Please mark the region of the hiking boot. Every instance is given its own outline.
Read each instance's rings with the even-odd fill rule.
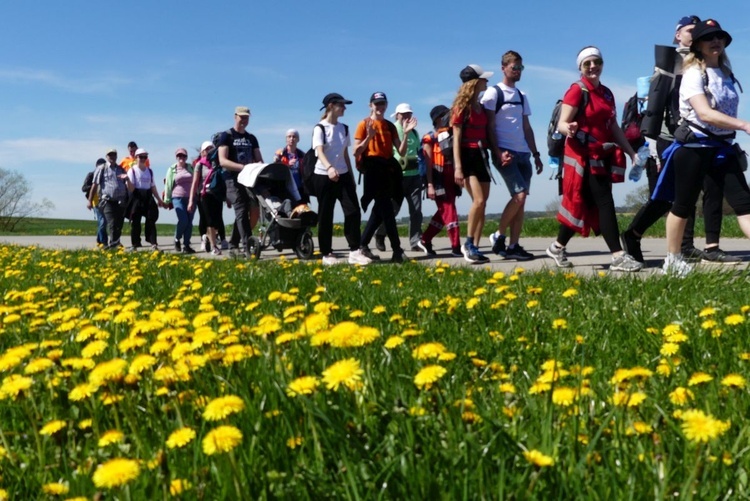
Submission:
[[[335,265],[340,263],[340,261],[335,255],[331,253],[322,257],[322,263],[324,266],[328,266]]]
[[[181,244],[179,240],[175,240],[174,243],[174,247],[176,252],[181,252]]]
[[[417,246],[418,250],[422,251],[423,252],[428,256],[434,256],[438,254],[433,250],[432,242],[425,242],[421,240],[420,241]]]
[[[382,252],[386,251],[385,242],[385,237],[376,235],[375,237],[375,241],[376,249]]]
[[[662,272],[666,275],[682,278],[686,277],[692,270],[693,266],[687,262],[682,254],[674,254],[668,253],[666,258],[662,267]]]
[[[364,266],[369,264],[373,261],[362,253],[364,252],[359,249],[356,250],[350,251],[348,258],[349,265],[350,264],[360,265]]]
[[[703,258],[703,252],[698,249],[694,247],[688,248],[682,248],[681,251],[682,259],[687,262],[690,263],[700,262]]]
[[[463,257],[462,247],[460,246],[456,246],[451,248],[451,256],[454,257]]]
[[[703,255],[701,260],[703,263],[726,264],[734,265],[738,264],[742,261],[741,258],[727,254],[717,246],[718,247],[706,248],[702,253]]]
[[[182,253],[185,254],[195,254],[196,251],[190,246],[189,245],[185,245],[182,250]]]
[[[205,235],[201,235],[201,239],[200,250],[203,252],[208,252],[210,251],[208,242],[207,235],[203,234]]]
[[[567,257],[566,248],[564,247],[558,248],[553,242],[546,250],[546,254],[555,261],[556,266],[560,268],[569,268],[573,267],[573,263],[568,260]]]
[[[489,238],[490,242],[492,245],[492,252],[503,257],[506,257],[506,251],[507,251],[505,243],[505,235],[497,236],[496,233],[492,233]]]
[[[393,263],[403,263],[405,259],[404,253],[402,249],[395,249],[392,254],[391,261]]]
[[[514,246],[506,249],[505,254],[506,259],[514,259],[518,261],[528,261],[534,259],[534,255],[526,251],[519,243]]]
[[[610,271],[637,272],[641,270],[644,266],[643,263],[636,261],[631,255],[626,252],[621,255],[617,257],[612,259],[612,262],[609,268]]]
[[[643,256],[641,248],[641,237],[637,237],[632,230],[627,230],[620,235],[621,242],[624,251],[629,254],[637,261],[643,263],[645,262]]]
[[[373,254],[369,248],[369,247],[364,246],[359,249],[361,254],[372,261],[379,261],[380,257],[376,255]]]

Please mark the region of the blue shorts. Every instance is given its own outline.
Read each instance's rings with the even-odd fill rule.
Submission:
[[[497,168],[503,179],[510,193],[511,197],[522,192],[529,193],[532,174],[531,153],[527,152],[517,152],[501,149],[501,152],[508,151],[512,154],[513,158],[512,162],[507,166]]]

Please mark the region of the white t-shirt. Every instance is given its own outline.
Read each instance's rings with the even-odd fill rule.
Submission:
[[[350,146],[350,139],[346,132],[345,126],[341,123],[331,124],[325,119],[319,122],[325,128],[325,140],[320,127],[315,126],[313,131],[312,144],[313,150],[318,146],[323,145],[323,149],[326,156],[331,165],[335,168],[340,175],[349,171],[344,156],[344,150]],[[327,169],[319,159],[315,167],[315,174],[327,175]]]
[[[530,152],[523,130],[523,116],[531,115],[529,103],[527,96],[515,87],[510,87],[501,82],[498,84],[504,95],[504,104],[495,117],[495,132],[499,148],[506,149],[521,153],[526,153]],[[490,86],[484,93],[481,99],[481,103],[485,109],[495,111],[498,95],[496,86]],[[521,95],[523,95],[523,106],[521,106]]]
[[[699,125],[719,136],[731,134],[734,130],[726,130],[701,122],[696,113],[689,103],[689,99],[700,94],[704,94],[704,83],[699,66],[692,66],[684,72],[679,92],[679,108],[681,117]],[[708,90],[715,100],[716,104],[716,110],[732,117],[737,117],[739,98],[731,78],[718,68],[706,68],[706,73],[708,77]],[[691,127],[698,137],[705,137],[705,134]],[[706,96],[710,106],[711,102],[711,96]]]
[[[129,169],[127,174],[135,188],[136,189],[146,189],[150,190],[152,186],[155,186],[155,184],[151,174],[151,169],[147,167],[145,170],[141,170],[138,166],[134,166],[130,169]]]

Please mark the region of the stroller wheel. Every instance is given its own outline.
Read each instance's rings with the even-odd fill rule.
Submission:
[[[247,241],[247,253],[248,257],[253,257],[256,259],[260,259],[261,250],[261,246],[260,242],[258,238],[254,236],[250,236]]]
[[[313,240],[312,235],[309,231],[304,231],[306,232],[301,233],[297,240],[294,250],[297,256],[301,259],[312,259],[315,249]]]

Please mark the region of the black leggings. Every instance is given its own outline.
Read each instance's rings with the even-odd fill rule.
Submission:
[[[323,256],[330,254],[332,250],[333,222],[335,204],[338,200],[344,213],[344,233],[350,250],[359,249],[361,236],[361,212],[357,197],[355,181],[352,172],[347,172],[339,175],[338,181],[334,182],[327,175],[313,174],[313,181],[318,201],[318,239],[320,251]]]
[[[600,231],[610,251],[614,253],[622,250],[619,238],[619,230],[616,216],[615,205],[612,194],[612,183],[609,175],[591,175],[587,168],[584,172],[583,188],[584,192],[584,198],[589,206],[594,205],[598,208]],[[568,226],[561,224],[558,233],[557,242],[565,247],[576,232]]]
[[[675,200],[672,206],[671,213],[684,219],[690,214],[690,207],[694,207],[704,183],[712,190],[723,192],[729,204],[738,216],[750,214],[750,189],[743,173],[740,168],[735,155],[729,155],[724,163],[720,165],[714,165],[715,157],[719,152],[719,148],[701,148],[681,147],[674,153],[675,183]]]

